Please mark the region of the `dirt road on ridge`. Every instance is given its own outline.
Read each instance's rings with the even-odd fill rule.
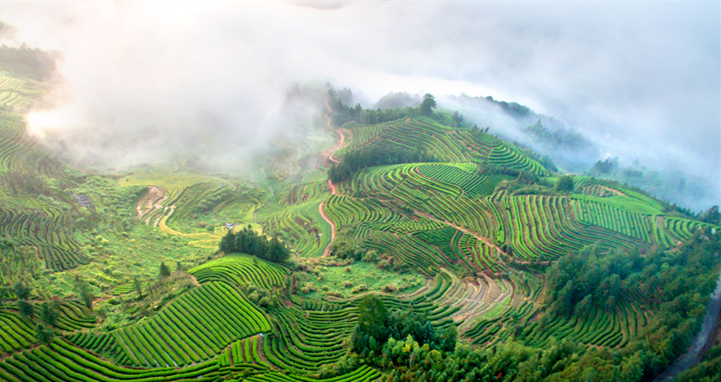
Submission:
[[[339,163],[338,159],[334,157],[334,154],[345,146],[345,132],[341,129],[334,129],[331,125],[331,121],[330,117],[326,114],[325,116],[327,123],[328,128],[334,132],[339,135],[339,140],[337,144],[333,147],[326,150],[318,154],[320,161],[323,165],[328,166]]]
[[[330,256],[330,249],[332,244],[335,239],[336,233],[336,228],[335,224],[325,212],[324,209],[324,202],[319,203],[319,211],[321,215],[331,226],[331,239],[330,241],[324,250],[323,257],[327,257]]]
[[[323,159],[323,162],[327,162],[340,163],[334,156],[335,152],[342,148],[345,142],[345,135],[341,129],[334,129],[331,125],[331,118],[326,114],[327,124],[328,128],[339,134],[339,143],[331,149],[330,149],[320,154]],[[330,248],[336,236],[336,225],[324,211],[325,201],[324,201],[319,204],[319,212],[325,221],[326,220],[331,226],[331,238],[322,255],[324,257],[330,256]],[[326,183],[332,195],[338,195],[336,186],[328,179]]]

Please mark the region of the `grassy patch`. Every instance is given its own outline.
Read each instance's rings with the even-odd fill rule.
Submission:
[[[380,292],[389,285],[394,285],[396,290],[406,293],[410,293],[417,289],[425,283],[425,278],[419,274],[411,273],[400,274],[392,271],[379,269],[375,263],[360,262],[342,266],[325,266],[321,265],[316,267],[317,274],[305,273],[300,277],[301,286],[311,282],[318,290],[308,294],[308,298],[324,299],[327,294],[339,294],[348,297],[365,292]]]

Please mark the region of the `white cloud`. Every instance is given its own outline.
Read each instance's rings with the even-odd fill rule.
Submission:
[[[72,108],[74,131],[97,139],[77,142],[89,153],[99,146],[106,155],[139,155],[139,151],[165,156],[180,151],[251,147],[267,138],[281,123],[275,118],[288,85],[297,82],[330,81],[375,99],[393,90],[417,93],[487,95],[524,104],[542,113],[554,116],[590,136],[603,138],[604,150],[644,158],[666,168],[677,164],[689,172],[712,178],[716,203],[721,202],[721,166],[719,2],[700,3],[536,2],[490,3],[389,2],[316,4],[325,7],[299,7],[292,3],[162,2],[122,3],[4,3],[0,19],[17,28],[16,39],[41,48],[62,50],[65,58],[61,68]]]

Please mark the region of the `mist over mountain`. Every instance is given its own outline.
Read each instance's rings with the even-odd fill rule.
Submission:
[[[442,97],[441,105],[453,110],[458,110],[471,122],[480,126],[489,126],[491,132],[530,148],[542,155],[550,157],[561,170],[573,173],[612,179],[643,189],[669,201],[698,211],[717,203],[716,173],[711,169],[707,172],[697,167],[687,167],[683,157],[658,158],[655,154],[641,148],[635,150],[628,146],[619,146],[618,137],[614,136],[608,139],[599,138],[595,132],[587,130],[586,126],[568,126],[562,121],[554,117],[536,113],[529,108],[514,102],[496,101],[491,96],[483,97],[460,96]],[[598,167],[599,162],[612,163],[609,167]]]
[[[77,162],[119,167],[180,156],[194,156],[218,164],[239,163],[272,140],[276,133],[293,127],[282,114],[285,94],[294,83],[326,83],[354,89],[356,98],[369,107],[388,92],[433,93],[444,106],[444,95],[457,95],[446,107],[458,110],[480,126],[497,127],[499,134],[542,150],[507,126],[525,128],[539,119],[517,117],[491,103],[461,101],[459,94],[524,104],[540,116],[544,128],[579,133],[594,145],[580,152],[562,151],[569,160],[564,164],[572,172],[599,159],[619,157],[622,164],[630,166],[637,157],[642,165],[658,173],[681,172],[690,177],[686,184],[706,190],[703,197],[678,201],[696,208],[721,202],[719,98],[719,5],[715,3],[660,3],[526,4],[522,7],[499,3],[414,4],[394,3],[270,4],[261,7],[227,3],[207,7],[188,2],[170,8],[159,3],[4,4],[2,18],[9,33],[3,33],[3,43],[18,47],[24,42],[33,47],[63,52],[57,68],[64,82],[51,99],[55,108],[39,110],[27,117],[33,130],[63,138]]]
[[[489,128],[491,133],[531,149],[543,156],[549,157],[562,171],[616,180],[645,190],[672,202],[699,211],[715,203],[714,175],[693,170],[688,170],[676,162],[676,158],[669,158],[664,162],[653,162],[643,151],[629,152],[615,150],[613,144],[589,137],[578,129],[565,125],[563,121],[553,117],[537,113],[528,107],[515,102],[498,101],[491,96],[471,96],[461,94],[439,96],[439,106],[449,111],[460,112],[468,124]],[[422,95],[403,92],[392,92],[380,98],[372,107],[381,109],[414,107],[420,104]],[[659,167],[660,163],[667,167]]]
[[[313,381],[396,382],[528,381],[717,382],[721,371],[721,236],[720,3],[589,2],[304,2],[67,2],[3,3],[0,7],[0,323],[0,380],[17,381]]]

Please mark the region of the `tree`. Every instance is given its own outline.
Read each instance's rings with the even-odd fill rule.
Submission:
[[[221,239],[219,246],[219,250],[227,254],[233,252],[233,251],[235,244],[235,236],[232,230],[229,229],[225,236]]]
[[[716,205],[711,207],[700,215],[699,219],[707,223],[717,225],[721,224],[721,213],[719,210],[719,206]]]
[[[26,300],[19,300],[18,303],[18,308],[19,312],[23,318],[27,319],[31,319],[34,317],[35,313],[34,305]]]
[[[579,316],[582,316],[590,311],[593,307],[593,301],[592,296],[593,295],[589,294],[583,298],[583,300],[575,306],[575,314]]]
[[[92,304],[95,297],[87,281],[83,279],[76,275],[74,286],[75,291],[86,306],[90,309],[92,309]]]
[[[453,119],[456,127],[460,127],[462,124],[464,119],[463,116],[458,113],[458,111],[455,111],[453,115]]]
[[[137,292],[138,292],[139,300],[142,300],[143,298],[142,286],[140,281],[137,276],[134,279],[134,286]]]
[[[44,263],[40,258],[37,248],[33,246],[26,246],[17,245],[14,241],[7,239],[0,239],[0,268],[4,273],[5,282],[12,282],[24,284],[31,282],[44,268]]]
[[[42,321],[49,326],[55,326],[56,322],[59,317],[59,301],[53,301],[51,302],[43,302],[40,306],[39,314],[41,321]]]
[[[10,282],[14,279],[12,278],[15,268],[15,264],[17,261],[17,253],[14,248],[14,242],[11,240],[3,238],[0,238],[0,269],[4,270],[6,282]]]
[[[11,288],[7,286],[0,286],[0,301],[2,302],[2,306],[5,311],[7,311],[7,308],[5,304],[5,300],[11,297],[10,292]]]
[[[18,282],[14,284],[13,288],[13,292],[17,297],[17,298],[21,300],[25,300],[29,298],[30,294],[30,289],[21,282]]]
[[[281,263],[288,259],[290,254],[288,249],[275,237],[273,237],[270,242],[269,247],[270,257],[269,255],[269,260],[277,263]]]
[[[614,171],[618,166],[618,156],[613,158],[608,158],[603,161],[600,160],[595,163],[589,172],[593,175],[608,174]]]
[[[331,166],[328,172],[328,176],[332,183],[336,183],[341,182],[350,178],[357,172],[365,168],[377,166],[385,164],[410,163],[423,162],[436,162],[437,159],[425,151],[419,146],[414,149],[408,148],[396,147],[390,148],[382,146],[375,146],[373,147],[354,150],[345,155],[339,164]]]
[[[420,113],[425,116],[430,116],[432,113],[432,109],[437,107],[436,106],[436,102],[434,96],[429,93],[428,93],[424,95],[424,98],[420,106]]]
[[[33,246],[25,246],[19,245],[11,239],[4,238],[0,238],[0,268],[4,273],[5,282],[10,283],[15,283],[13,287],[13,293],[17,287],[24,287],[25,283],[31,282],[43,269],[44,265],[38,254],[37,248]],[[28,298],[26,296],[17,298]],[[27,289],[28,294],[30,289]]]
[[[220,242],[219,250],[226,253],[233,253],[235,252],[244,253],[261,258],[265,260],[276,262],[283,262],[288,259],[290,255],[290,251],[285,244],[276,238],[273,238],[269,241],[265,235],[258,235],[250,226],[234,234],[230,229]]]
[[[458,331],[455,325],[451,325],[443,330],[438,337],[441,342],[442,349],[448,351],[452,351],[454,348],[457,341]]]
[[[362,300],[358,306],[359,315],[358,320],[358,325],[361,331],[369,334],[374,337],[378,337],[379,332],[385,327],[388,319],[387,311],[382,300],[376,296],[372,295],[369,295]]]
[[[159,271],[159,277],[161,278],[165,278],[170,276],[171,272],[169,268],[165,263],[166,262],[161,262],[160,268]]]
[[[556,189],[558,192],[569,193],[573,191],[574,187],[573,176],[569,175],[565,176],[561,176],[561,177],[556,185]]]
[[[42,323],[37,323],[35,330],[36,336],[39,342],[44,345],[49,345],[53,342],[55,334],[53,330],[47,326]]]

